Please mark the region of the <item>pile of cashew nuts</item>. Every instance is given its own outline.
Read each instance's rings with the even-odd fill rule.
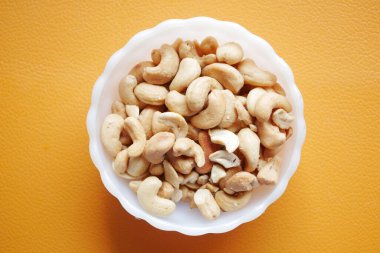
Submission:
[[[243,48],[233,41],[220,46],[214,37],[208,36],[201,42],[178,39],[171,45],[165,44],[151,52],[152,60],[138,63],[119,84],[119,93],[121,101],[113,101],[111,112],[105,119],[101,131],[101,138],[105,149],[114,159],[112,166],[114,171],[121,177],[129,180],[129,186],[136,193],[140,205],[149,213],[156,216],[167,216],[175,210],[177,201],[189,202],[191,208],[197,208],[206,219],[217,219],[222,211],[226,212],[241,209],[249,202],[255,188],[264,185],[276,184],[279,177],[280,159],[276,156],[292,133],[291,125],[295,117],[290,114],[292,107],[278,83],[275,75],[258,67],[252,59],[244,58]]]

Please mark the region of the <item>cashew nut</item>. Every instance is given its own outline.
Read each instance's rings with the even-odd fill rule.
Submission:
[[[112,166],[113,170],[119,175],[123,174],[126,172],[129,158],[128,155],[128,150],[127,149],[120,151],[116,156],[114,162],[113,160]]]
[[[209,190],[207,189],[198,189],[194,195],[194,201],[201,213],[205,218],[211,220],[215,219],[220,216],[220,209],[213,196]]]
[[[209,159],[213,162],[219,163],[220,164],[225,168],[230,168],[235,167],[240,165],[241,161],[234,153],[229,153],[228,151],[224,150],[220,150],[213,153],[209,156]]]
[[[147,140],[148,139],[153,135],[152,128],[152,121],[154,112],[158,111],[157,110],[156,108],[152,107],[145,107],[141,112],[139,116],[139,119],[144,129],[146,136]]]
[[[210,36],[209,36],[204,39],[203,40],[200,45],[200,48],[204,55],[205,54],[216,54],[217,49],[219,45],[218,44],[217,40],[214,37]]]
[[[169,183],[165,181],[164,181],[157,194],[159,197],[167,199],[171,199],[172,196],[174,192],[174,187]]]
[[[133,117],[137,119],[139,118],[139,107],[135,105],[126,105],[125,108],[126,114],[127,112],[128,117]]]
[[[253,118],[255,115],[255,109],[257,102],[261,96],[265,94],[267,92],[262,88],[254,88],[248,93],[247,100],[247,107],[248,111]]]
[[[164,159],[165,154],[173,147],[175,140],[175,135],[169,132],[159,132],[151,137],[146,143],[144,150],[144,155],[145,159],[149,161],[150,163],[157,164],[161,163]]]
[[[239,146],[239,139],[237,135],[230,131],[225,129],[210,129],[209,131],[209,135],[211,139],[211,142],[225,146],[227,151],[231,153],[233,153]]]
[[[220,62],[224,62],[230,65],[232,65],[238,63],[243,59],[243,55],[244,55],[242,47],[237,43],[233,42],[229,42],[218,47],[216,51],[217,60]]]
[[[235,192],[248,191],[252,190],[253,188],[257,188],[259,185],[258,180],[255,175],[252,174],[248,172],[242,171],[243,172],[238,172],[228,179],[225,184],[225,188],[226,188]]]
[[[245,124],[245,125],[249,125],[253,123],[252,117],[251,116],[244,106],[240,100],[236,99],[235,102],[235,107],[237,114],[238,120],[239,120]]]
[[[165,105],[167,106],[168,110],[174,112],[178,113],[183,116],[191,116],[197,113],[198,112],[191,111],[188,107],[186,99],[186,96],[174,90],[168,93],[166,98],[165,101]]]
[[[194,157],[195,162],[198,167],[202,167],[205,163],[205,157],[204,152],[201,147],[197,143],[190,139],[185,137],[186,138],[180,138],[175,141],[173,148],[173,152],[174,156],[178,156],[182,155],[190,157]]]
[[[191,111],[200,112],[198,111],[202,110],[207,101],[207,97],[211,89],[216,89],[223,90],[223,88],[219,83],[219,82],[212,78],[208,77],[200,77],[192,81],[186,91],[186,99],[188,107]]]
[[[129,184],[130,189],[134,192],[137,193],[137,191],[142,182],[143,181],[130,181]]]
[[[225,185],[228,179],[230,178],[235,174],[243,170],[241,168],[240,166],[232,168],[231,168],[226,171],[226,176],[220,179],[219,182],[219,187],[222,189],[226,188],[225,187]]]
[[[117,154],[122,148],[122,144],[120,141],[120,135],[122,131],[124,123],[124,119],[119,115],[115,114],[109,114],[104,120],[101,131],[101,139],[104,146],[107,152],[114,158]]]
[[[240,72],[233,67],[227,64],[223,63],[213,63],[203,68],[202,72],[202,76],[207,76],[211,77],[215,79],[220,83],[227,89],[231,90],[234,94],[237,94],[244,84],[244,80]]]
[[[270,122],[266,121],[263,122],[257,121],[258,135],[260,139],[261,144],[266,148],[270,149],[274,149],[282,145],[286,140],[286,133],[282,133],[278,127],[271,124]]]
[[[176,206],[174,202],[170,200],[162,198],[157,195],[159,190],[162,185],[162,183],[156,176],[152,176],[145,179],[140,185],[137,191],[138,200],[141,206],[149,213],[156,216],[166,216],[170,214],[174,211]]]
[[[188,124],[188,128],[189,126],[187,137],[195,141],[198,141],[198,137],[200,130],[197,128],[196,128],[190,124]]]
[[[126,113],[126,109],[123,103],[119,101],[115,101],[112,103],[111,110],[112,114],[116,114],[120,115],[124,120],[127,116]]]
[[[181,59],[189,57],[189,58],[193,58],[196,59],[201,67],[202,68],[205,66],[216,62],[216,55],[214,54],[210,54],[202,56],[202,57],[198,55],[194,42],[189,40],[187,41],[182,42],[179,48],[179,55]]]
[[[294,119],[294,116],[293,116],[282,109],[278,109],[273,112],[272,117],[273,122],[280,128],[283,129],[289,129]]]
[[[127,173],[132,176],[135,177],[137,177],[143,175],[148,170],[150,163],[142,157],[141,156],[139,157],[132,157],[129,159]]]
[[[175,134],[176,138],[179,138],[186,137],[188,133],[188,125],[186,121],[183,116],[177,113],[173,112],[164,112],[159,115],[158,118],[159,123],[169,126],[172,132]]]
[[[147,83],[140,83],[135,87],[134,92],[137,98],[141,101],[147,104],[154,105],[163,105],[165,104],[165,100],[168,93],[168,91],[165,87],[161,86],[159,86]]]
[[[280,163],[280,159],[278,157],[274,157],[274,158],[267,162],[260,170],[257,176],[257,178],[261,185],[262,184],[267,184],[265,185],[272,184],[276,184],[278,180],[279,176]]]
[[[252,191],[242,192],[234,196],[227,194],[223,191],[218,191],[215,195],[215,200],[222,210],[227,212],[230,211],[234,211],[239,210],[248,204],[250,200],[252,195]]]
[[[139,120],[133,117],[127,117],[124,121],[124,130],[128,133],[131,138],[133,142],[128,148],[128,155],[131,157],[135,157],[139,156],[143,153],[145,144],[146,142],[146,137],[144,129]]]
[[[169,87],[169,90],[175,90],[179,92],[183,92],[189,85],[192,81],[200,76],[201,72],[201,68],[197,60],[196,60],[192,58],[185,58],[180,61],[178,72],[172,81]]]
[[[218,150],[218,147],[214,144],[212,143],[209,135],[207,131],[200,131],[198,136],[198,140],[199,144],[204,152],[205,158],[205,162],[204,166],[198,167],[196,169],[197,172],[201,174],[205,174],[210,172],[212,168],[213,164],[209,159],[209,155]]]
[[[153,62],[149,61],[144,61],[139,63],[132,68],[128,74],[129,75],[133,75],[136,79],[137,83],[141,83],[143,80],[143,72],[145,67],[153,67],[156,65]]]
[[[163,174],[164,172],[163,164],[161,163],[157,164],[150,164],[149,171],[150,174],[154,176],[159,176]]]
[[[128,75],[120,82],[119,87],[119,94],[121,99],[124,104],[135,105],[139,106],[140,108],[144,106],[144,105],[145,104],[138,100],[134,93],[134,90],[137,85],[137,81],[134,75]]]
[[[200,176],[199,176],[196,183],[200,185],[204,185],[208,182],[209,178],[209,176],[207,175],[202,175]]]
[[[224,90],[222,91],[225,101],[225,112],[221,122],[218,126],[222,128],[226,128],[230,127],[236,122],[237,118],[237,114],[235,108],[235,97],[231,91],[229,90]]]
[[[174,48],[164,43],[159,50],[161,60],[157,66],[153,67],[144,67],[143,77],[145,81],[151,84],[157,84],[161,85],[170,82],[174,77],[177,72],[179,65],[179,58],[177,53]]]
[[[268,87],[273,85],[276,83],[277,79],[275,75],[258,67],[252,59],[247,58],[238,64],[237,68],[244,78],[244,80],[245,84],[255,86]]]
[[[225,171],[220,165],[214,164],[212,168],[211,173],[210,179],[212,183],[216,184],[220,181],[219,180],[226,176],[226,172]]]
[[[155,134],[161,132],[170,132],[171,128],[167,125],[161,123],[158,118],[159,118],[159,115],[163,114],[159,111],[155,111],[157,112],[154,112],[152,120],[152,130],[153,134]]]
[[[163,161],[164,170],[164,174],[165,180],[171,184],[174,188],[179,189],[179,182],[180,184],[179,178],[177,173],[171,164],[166,160]]]
[[[245,129],[240,130],[237,136],[238,136],[240,142],[239,147],[239,149],[246,159],[245,168],[246,171],[250,172],[254,171],[257,167],[259,159],[260,151],[260,140],[258,136],[251,130],[248,128],[243,128]]]
[[[187,157],[175,157],[172,151],[170,151],[167,153],[167,157],[170,162],[177,172],[178,172],[185,175],[190,173],[193,169],[195,166],[195,162],[193,158]]]
[[[195,171],[192,171],[192,172],[184,177],[184,181],[181,183],[184,184],[191,183],[192,184],[196,183],[198,178],[199,178],[199,174]]]
[[[219,90],[213,90],[208,96],[208,105],[205,109],[195,116],[194,115],[191,119],[191,124],[196,127],[202,129],[209,129],[215,127],[220,124],[224,116],[225,110],[225,103],[223,93]]]
[[[259,98],[256,104],[254,112],[256,117],[259,121],[267,121],[269,120],[272,113],[273,109],[281,108],[288,112],[292,111],[292,106],[286,98],[287,97],[271,92],[267,92]]]

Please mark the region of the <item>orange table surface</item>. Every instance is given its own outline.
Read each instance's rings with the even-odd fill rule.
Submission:
[[[242,1],[238,4],[234,1],[3,1],[0,6],[0,252],[255,252],[380,252],[380,1]],[[89,155],[85,122],[93,86],[110,56],[136,33],[171,18],[186,18],[195,16],[206,16],[237,22],[268,41],[293,69],[296,82],[304,97],[307,135],[299,168],[290,182],[284,195],[259,218],[228,233],[193,237],[185,236],[175,232],[162,232],[129,215],[105,189]]]

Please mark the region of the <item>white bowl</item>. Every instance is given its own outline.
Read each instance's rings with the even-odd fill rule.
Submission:
[[[152,28],[138,33],[122,48],[112,55],[103,72],[96,82],[93,89],[91,105],[87,117],[87,128],[90,141],[89,145],[92,161],[98,169],[103,183],[109,192],[116,197],[127,212],[139,219],[143,219],[156,228],[169,231],[176,231],[188,235],[200,235],[208,233],[221,233],[229,231],[246,222],[252,221],[261,215],[267,207],[279,198],[284,192],[290,179],[296,170],[300,160],[301,149],[304,142],[306,130],[303,112],[303,102],[302,97],[294,81],[292,71],[282,58],[280,58],[266,41],[250,32],[236,23],[221,21],[205,17],[197,17],[185,20],[175,19],[167,20]],[[111,103],[118,98],[118,86],[119,82],[135,64],[141,61],[150,59],[150,53],[152,49],[159,48],[161,44],[173,42],[176,38],[201,40],[208,35],[214,36],[220,44],[231,41],[236,41],[243,47],[245,56],[254,59],[258,65],[276,74],[279,82],[286,92],[288,98],[293,106],[293,112],[296,118],[293,126],[294,134],[286,143],[284,150],[280,154],[282,161],[279,181],[277,185],[259,187],[248,205],[240,211],[224,213],[215,221],[204,220],[197,209],[190,209],[187,203],[179,203],[174,213],[167,217],[162,218],[152,216],[142,209],[138,202],[135,194],[129,189],[127,181],[117,176],[111,168],[112,159],[106,153],[100,140],[100,131],[103,120],[110,111]]]

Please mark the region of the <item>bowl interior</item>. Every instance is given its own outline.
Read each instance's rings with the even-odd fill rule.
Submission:
[[[228,25],[224,22],[206,22],[196,21],[190,22],[173,22],[169,25],[160,25],[150,30],[140,33],[129,41],[127,45],[113,56],[112,62],[107,65],[108,73],[103,74],[98,81],[106,83],[100,90],[99,103],[95,105],[96,116],[92,126],[95,130],[94,145],[97,149],[96,154],[92,154],[99,162],[96,166],[101,170],[103,179],[112,183],[106,186],[120,201],[127,210],[138,218],[142,218],[163,229],[175,229],[181,231],[182,227],[189,231],[197,231],[193,233],[217,232],[232,226],[236,226],[245,221],[255,218],[261,214],[268,205],[277,198],[274,192],[279,185],[286,187],[288,180],[294,171],[289,172],[294,149],[299,129],[297,117],[293,125],[294,135],[286,142],[286,146],[280,154],[282,160],[279,183],[274,186],[263,186],[254,190],[253,197],[248,206],[239,211],[224,213],[215,221],[207,221],[202,217],[197,209],[190,209],[188,203],[179,203],[175,212],[168,217],[162,218],[153,217],[145,212],[138,203],[136,195],[128,188],[128,181],[117,176],[111,168],[112,159],[106,153],[100,140],[100,131],[103,120],[110,112],[110,108],[113,101],[119,99],[118,92],[118,84],[134,65],[143,60],[150,60],[150,53],[152,49],[159,48],[162,43],[171,43],[179,37],[192,40],[196,39],[199,41],[210,35],[215,37],[220,44],[231,41],[236,41],[243,47],[245,56],[253,59],[259,66],[276,74],[278,81],[285,91],[289,100],[292,104],[295,115],[302,113],[302,107],[297,106],[297,93],[293,92],[294,79],[280,63],[280,59],[266,42],[260,38],[249,33],[238,25]],[[287,173],[291,175],[284,176]]]

